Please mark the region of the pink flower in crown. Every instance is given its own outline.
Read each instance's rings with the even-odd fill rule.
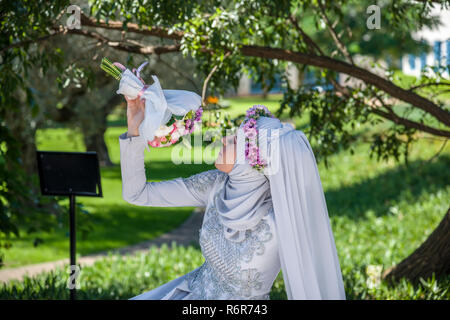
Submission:
[[[257,154],[255,153],[250,153],[249,156],[249,162],[251,165],[255,165],[257,162]]]
[[[256,148],[258,148],[257,140],[256,136],[254,139],[249,139],[248,142],[249,142],[249,146],[252,147],[252,146]]]
[[[197,122],[200,121],[202,116],[203,110],[201,106],[196,110],[194,122],[195,121]]]
[[[248,128],[252,128],[256,126],[257,123],[256,119],[252,118],[250,118],[247,123],[248,124]]]
[[[256,132],[250,132],[247,136],[248,139],[252,141],[255,141],[257,136]]]
[[[257,153],[259,149],[258,148],[257,143],[256,145],[256,140],[252,140],[254,141],[250,141],[249,148],[249,153]]]
[[[256,128],[250,128],[246,130],[245,129],[245,134],[247,138],[251,139],[255,139],[257,135],[257,131]]]
[[[258,148],[253,146],[250,146],[249,149],[248,154],[248,158],[254,160],[252,159],[256,160],[258,157]]]
[[[257,163],[257,159],[255,157],[251,157],[249,160],[249,164],[252,166],[255,166]]]

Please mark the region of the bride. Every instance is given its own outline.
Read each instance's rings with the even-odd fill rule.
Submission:
[[[236,134],[222,138],[223,146],[215,162],[216,169],[210,170],[184,178],[179,178],[158,182],[148,182],[145,174],[144,153],[147,142],[139,133],[138,128],[144,118],[144,101],[139,99],[131,100],[127,98],[128,131],[119,136],[123,199],[132,204],[142,206],[201,206],[206,208],[199,237],[200,246],[205,262],[194,270],[161,286],[134,297],[129,300],[218,299],[268,299],[274,281],[281,269],[288,299],[346,299],[341,272],[324,196],[313,152],[305,135],[288,124],[283,124],[263,106],[255,106],[247,111],[247,117]],[[244,148],[245,142],[243,131],[257,136],[259,149],[254,147]]]

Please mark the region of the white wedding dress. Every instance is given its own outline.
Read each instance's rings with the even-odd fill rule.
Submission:
[[[251,230],[245,231],[245,239],[240,242],[234,242],[226,239],[213,200],[224,186],[229,175],[216,169],[207,171],[185,178],[179,178],[158,182],[148,182],[146,178],[144,160],[144,151],[147,145],[146,141],[142,136],[128,137],[126,132],[119,136],[122,180],[122,195],[124,200],[134,205],[167,207],[200,206],[206,207],[205,214],[199,236],[200,247],[205,261],[202,265],[188,273],[165,284],[134,297],[129,300],[196,300],[215,299],[220,300],[243,299],[256,299],[260,300],[269,299],[269,295],[272,285],[280,271],[280,264],[275,225],[273,206],[269,206],[259,223]]]

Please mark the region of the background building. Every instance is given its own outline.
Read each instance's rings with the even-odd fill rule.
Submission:
[[[402,59],[402,70],[405,74],[420,77],[421,70],[423,70],[426,65],[433,66],[433,67],[450,65],[450,10],[442,11],[436,8],[431,11],[433,15],[439,14],[441,18],[441,26],[433,30],[426,28],[414,34],[413,37],[417,40],[427,42],[432,48],[431,52],[425,52],[419,55],[419,56],[411,54],[404,55]],[[445,76],[449,76],[448,67]]]

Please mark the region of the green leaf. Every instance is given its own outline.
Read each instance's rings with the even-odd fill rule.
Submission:
[[[175,119],[173,115],[168,122],[167,121],[166,126],[168,126],[172,125],[175,121]]]

